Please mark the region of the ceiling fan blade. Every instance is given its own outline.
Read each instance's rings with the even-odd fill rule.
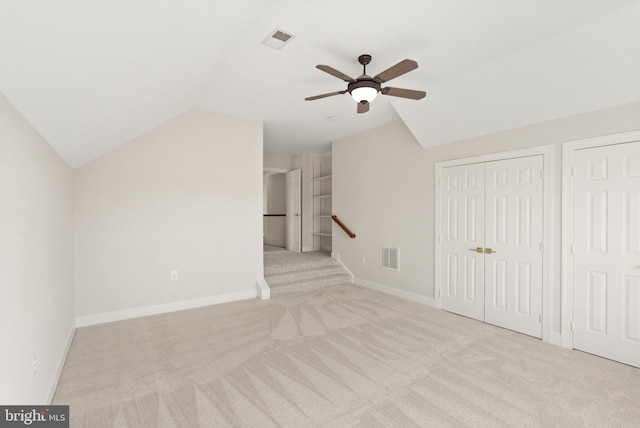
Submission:
[[[357,108],[357,112],[358,114],[363,113],[365,113],[369,111],[369,102],[363,100],[363,101],[358,102]]]
[[[410,71],[414,70],[418,68],[417,62],[413,60],[406,59],[378,74],[373,79],[380,83],[383,83],[400,76]]]
[[[342,80],[349,83],[355,82],[355,79],[337,70],[332,67],[325,65],[318,65],[315,67]]]
[[[422,99],[426,96],[426,92],[424,91],[406,89],[389,87],[386,87],[381,90],[381,94],[392,96],[406,98],[416,100]]]
[[[340,91],[313,96],[305,98],[305,100],[310,101],[337,95],[343,94],[347,92],[345,89],[344,91]]]

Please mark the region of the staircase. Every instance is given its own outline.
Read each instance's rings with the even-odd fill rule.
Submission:
[[[303,260],[298,263],[292,264],[270,266],[265,263],[265,279],[271,290],[271,297],[282,295],[308,291],[341,284],[352,283],[352,278],[337,261],[327,256],[328,257],[315,258],[308,260]]]

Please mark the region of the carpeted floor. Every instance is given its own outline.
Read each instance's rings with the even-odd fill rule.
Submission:
[[[427,427],[431,426],[512,427],[638,427],[640,419],[640,370],[590,355],[549,345],[532,338],[350,284],[261,301],[257,299],[77,329],[53,404],[70,404],[72,427],[322,427]]]
[[[321,251],[300,253],[292,252],[282,248],[264,245],[264,278],[270,289],[272,297],[300,292],[304,292],[337,285],[352,283],[352,278],[339,262],[333,259],[328,252]]]
[[[303,267],[307,265],[314,265],[325,260],[330,259],[330,253],[323,251],[318,251],[297,253],[278,247],[263,245],[264,269],[264,274],[272,274],[290,270],[294,266]]]

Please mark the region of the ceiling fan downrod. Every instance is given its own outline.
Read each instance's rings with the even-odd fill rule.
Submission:
[[[362,54],[364,55],[360,55],[358,58],[359,63],[363,65],[363,75],[366,75],[366,66],[370,63],[372,58],[371,55],[367,54]]]

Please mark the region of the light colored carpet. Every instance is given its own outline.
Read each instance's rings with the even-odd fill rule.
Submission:
[[[307,266],[315,265],[331,259],[330,254],[324,251],[305,252],[299,253],[289,251],[283,248],[263,245],[264,269],[265,275],[273,274],[299,269],[303,269]]]
[[[294,253],[278,247],[264,246],[264,277],[270,288],[272,297],[293,293],[309,291],[332,286],[351,283],[352,279],[340,263],[333,259],[328,252],[316,251],[318,252]]]
[[[77,329],[53,404],[70,404],[71,427],[364,427],[400,427],[459,426],[482,427],[637,427],[640,420],[640,370],[576,351],[565,350],[519,334],[349,284],[279,297],[267,301],[251,300]]]

